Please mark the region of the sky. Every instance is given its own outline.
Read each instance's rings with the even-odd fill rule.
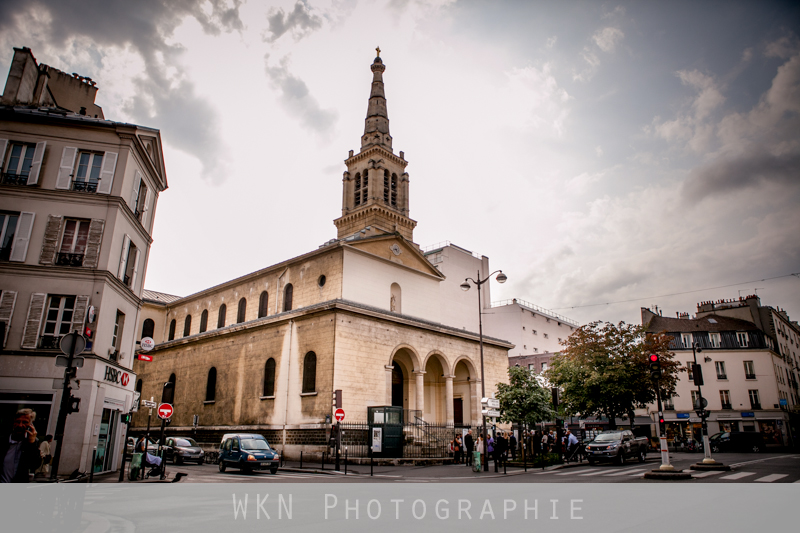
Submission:
[[[246,1],[242,0],[31,0],[0,3],[0,71],[7,72],[15,46],[30,46],[38,62],[93,78],[99,89],[96,101],[107,118],[161,129],[169,187],[159,198],[146,280],[147,289],[184,296],[313,250],[337,234],[332,221],[341,215],[341,186],[348,150],[359,151],[372,76],[369,67],[380,45],[393,146],[409,160],[411,217],[418,222],[413,238],[422,248],[446,241],[490,257],[491,267],[505,271],[509,282],[491,287],[493,300],[519,298],[584,323],[594,320],[640,322],[640,307],[659,308],[665,316],[696,311],[697,302],[759,294],[763,304],[785,309],[795,321],[800,316],[800,7],[789,2],[760,1],[688,2],[365,0]]]

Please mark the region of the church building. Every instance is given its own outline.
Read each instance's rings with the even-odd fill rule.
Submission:
[[[135,370],[140,398],[160,400],[165,381],[174,383],[174,412],[169,429],[174,434],[196,435],[198,441],[218,442],[223,433],[242,431],[260,433],[291,458],[305,452],[323,451],[333,411],[332,394],[340,388],[347,422],[366,421],[368,406],[398,406],[404,408],[407,423],[473,427],[481,423],[481,365],[476,292],[457,289],[465,278],[447,279],[414,242],[413,232],[417,222],[410,217],[409,176],[404,151],[394,152],[382,77],[386,67],[379,55],[371,65],[372,81],[361,149],[344,160],[342,215],[334,221],[337,237],[309,252],[183,298],[145,290],[137,337],[153,337],[152,361],[136,361]],[[509,341],[483,336],[485,394],[492,397],[498,383],[507,381]],[[147,409],[139,409],[132,429],[141,430],[147,423]],[[484,278],[490,273],[488,258],[475,259],[476,268]],[[488,282],[482,286],[481,301],[490,303]]]

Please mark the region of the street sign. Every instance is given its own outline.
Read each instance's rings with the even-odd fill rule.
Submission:
[[[197,427],[199,423],[199,415],[195,415],[197,414],[193,415],[193,427]]]
[[[500,411],[495,409],[486,409],[482,411],[482,415],[489,417],[500,417]]]
[[[141,402],[142,406],[150,408],[154,408],[157,407],[157,403],[154,401],[146,400],[142,400]]]
[[[500,403],[498,399],[492,398],[482,398],[481,403],[492,409],[497,409],[500,407]]]
[[[173,411],[173,406],[167,403],[163,403],[158,406],[157,413],[158,417],[165,420],[171,418]]]
[[[69,355],[70,353],[77,354],[83,352],[86,346],[86,339],[78,333],[74,332],[61,337],[59,344],[61,350],[65,355]],[[73,350],[74,345],[74,352]]]
[[[783,398],[779,399],[779,405],[782,406],[787,406],[788,404],[788,400]]]
[[[334,414],[335,419],[340,422],[344,420],[345,416],[345,411],[341,408],[337,409]]]
[[[153,349],[155,345],[155,344],[154,340],[150,337],[143,337],[140,342],[141,349],[145,351],[149,351]]]
[[[67,367],[69,359],[66,355],[57,355],[55,365],[58,367]],[[73,357],[72,368],[81,368],[84,366],[85,358],[83,357]]]
[[[144,361],[152,361],[153,359],[153,357],[152,356],[140,353],[137,355],[137,359]]]
[[[138,410],[141,392],[135,391],[134,392],[133,400],[131,410],[133,412],[137,412]]]
[[[701,418],[694,417],[690,417],[689,420],[692,423],[697,423],[701,422]]]
[[[698,397],[697,401],[695,403],[695,410],[699,410],[703,409],[708,406],[708,402],[706,398],[702,398]]]

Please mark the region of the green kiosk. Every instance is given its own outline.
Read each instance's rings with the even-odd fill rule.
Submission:
[[[381,406],[379,407],[368,407],[369,438],[368,443],[371,447],[374,457],[403,457],[403,408],[394,406]]]

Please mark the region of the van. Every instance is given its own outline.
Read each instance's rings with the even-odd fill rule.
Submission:
[[[264,436],[256,434],[226,434],[220,447],[219,466],[219,472],[225,472],[227,468],[235,468],[248,473],[254,470],[264,470],[269,469],[272,474],[276,474],[278,470],[280,461],[280,455],[270,447]]]
[[[727,452],[762,452],[766,450],[766,446],[763,433],[759,432],[722,432],[711,436],[709,439],[709,445],[713,453]]]

